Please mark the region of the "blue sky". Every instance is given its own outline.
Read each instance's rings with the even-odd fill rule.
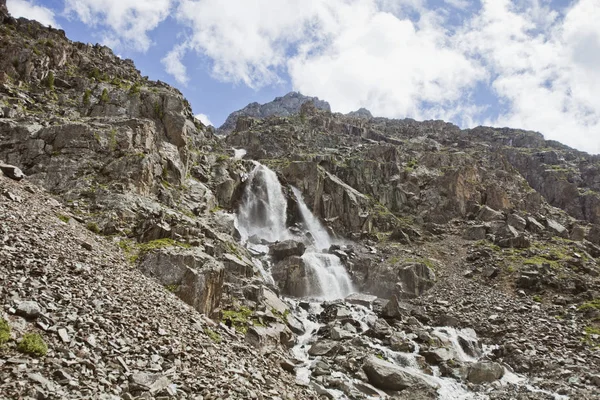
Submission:
[[[334,111],[347,112],[366,106],[374,115],[394,118],[445,119],[465,128],[480,125],[505,126],[541,131],[546,137],[592,153],[600,152],[600,77],[600,0],[180,0],[7,0],[11,13],[62,27],[72,40],[107,44],[123,57],[133,59],[143,75],[177,86],[190,101],[196,114],[206,116],[218,127],[229,113],[255,101],[264,103],[293,90],[329,101]]]

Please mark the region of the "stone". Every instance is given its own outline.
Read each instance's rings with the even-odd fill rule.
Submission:
[[[415,263],[404,267],[398,271],[398,282],[400,289],[400,296],[402,297],[411,298],[418,297],[432,287],[435,283],[435,273],[427,265],[420,263]]]
[[[501,212],[497,211],[486,205],[485,205],[481,207],[481,208],[478,215],[478,219],[485,222],[495,221],[500,220],[504,220],[504,216]]]
[[[173,288],[173,292],[185,302],[204,314],[209,315],[219,306],[224,280],[225,270],[223,264],[196,248],[188,249],[170,249],[166,248],[150,252],[143,256],[139,264],[140,270],[145,274],[158,280],[162,285]]]
[[[569,236],[570,240],[577,241],[583,241],[586,237],[586,229],[582,226],[578,224],[575,224],[572,228]]]
[[[545,229],[543,225],[537,221],[534,217],[530,216],[526,217],[527,224],[526,228],[531,232],[536,233],[542,233]]]
[[[287,240],[271,245],[269,252],[274,262],[278,262],[282,260],[290,257],[295,256],[299,257],[303,255],[306,249],[306,245],[302,242],[291,240]]]
[[[140,372],[130,375],[129,380],[129,388],[131,392],[140,392],[138,391],[147,392],[154,394],[159,393],[165,389],[169,386],[171,382],[167,377],[160,374],[152,374]]]
[[[264,353],[274,351],[281,345],[288,347],[294,346],[293,334],[286,325],[279,323],[273,323],[268,326],[250,326],[245,336],[245,341],[257,349]]]
[[[371,308],[374,302],[378,299],[377,296],[368,295],[368,294],[357,293],[353,293],[345,298],[345,302],[352,304],[360,305],[369,308]]]
[[[546,223],[548,230],[552,235],[555,235],[563,238],[567,238],[569,235],[568,230],[562,225],[558,222],[554,220],[548,218]]]
[[[501,379],[504,374],[504,369],[499,363],[483,361],[472,364],[468,367],[467,380],[475,384],[489,383]]]
[[[371,355],[367,357],[363,365],[363,370],[367,376],[370,384],[377,388],[385,390],[400,391],[409,388],[423,385],[431,387],[437,386],[416,376],[409,370],[395,365]]]
[[[482,274],[485,278],[492,279],[499,275],[499,269],[492,265],[488,265],[484,267],[482,271]]]
[[[424,351],[420,353],[425,359],[429,364],[437,365],[443,362],[450,360],[454,358],[453,352],[448,349],[444,348],[439,348],[427,351]]]
[[[0,171],[7,177],[16,181],[20,181],[27,176],[17,167],[12,165],[4,164],[0,163]]]
[[[384,306],[381,314],[383,318],[401,319],[410,315],[410,312],[413,307],[406,303],[401,302],[397,296],[392,296],[388,303]]]
[[[600,246],[600,225],[592,225],[592,226],[588,232],[586,239],[592,243],[598,246]]]
[[[334,341],[321,340],[314,343],[309,350],[308,354],[312,356],[324,356],[333,354],[340,346]]]
[[[354,336],[351,332],[345,330],[345,329],[338,327],[332,327],[330,331],[330,338],[337,341],[341,340],[350,339]]]
[[[63,343],[69,343],[71,340],[69,335],[66,329],[64,328],[59,328],[57,332],[59,336]]]
[[[520,216],[516,214],[509,214],[507,218],[507,224],[514,227],[515,228],[520,231],[524,230],[526,228],[527,222],[525,219]]]
[[[477,241],[479,240],[483,240],[487,237],[486,236],[487,229],[485,225],[474,225],[466,228],[464,233],[463,236],[464,239]]]
[[[37,302],[33,301],[24,301],[19,304],[16,309],[16,314],[28,319],[35,319],[40,315],[42,311],[40,306]]]

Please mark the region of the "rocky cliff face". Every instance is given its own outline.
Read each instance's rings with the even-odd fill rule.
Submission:
[[[331,112],[328,103],[293,92],[264,105],[254,103],[232,114],[220,129],[225,139],[194,118],[189,104],[177,89],[141,76],[131,61],[119,59],[109,48],[70,42],[62,31],[8,16],[4,1],[0,0],[0,198],[0,274],[7,285],[0,286],[0,389],[10,397],[81,398],[104,392],[106,398],[151,398],[155,397],[312,398],[342,393],[349,398],[438,398],[442,377],[469,394],[476,392],[495,399],[521,398],[544,399],[551,395],[498,381],[507,368],[534,379],[538,388],[582,399],[597,398],[600,367],[596,350],[600,342],[600,158],[574,150],[532,132],[481,127],[466,131],[446,122],[379,119],[363,109],[344,115]],[[253,190],[247,178],[254,165],[256,159],[276,172],[286,210],[285,229],[303,240],[270,243],[249,237],[247,247],[241,242],[235,215],[246,190]],[[323,256],[345,266],[360,294],[314,306],[305,301],[284,301],[283,295],[302,296],[310,280],[304,252],[312,243],[297,192],[337,242]],[[27,333],[38,333],[48,346],[43,363],[22,353]],[[295,385],[294,373],[308,362],[309,387]],[[481,342],[494,348],[483,356]],[[247,150],[243,160],[232,148]]]
[[[226,135],[233,131],[235,128],[239,117],[265,118],[275,116],[284,117],[296,114],[300,111],[300,107],[307,101],[312,101],[317,108],[330,111],[330,106],[327,102],[314,97],[308,97],[296,92],[290,92],[284,96],[275,98],[272,102],[261,104],[255,102],[248,105],[242,109],[234,112],[227,118],[223,125],[219,128],[218,133]]]

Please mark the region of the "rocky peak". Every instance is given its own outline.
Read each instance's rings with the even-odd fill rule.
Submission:
[[[346,115],[350,117],[369,119],[373,118],[373,116],[369,110],[365,108],[362,107],[358,109],[358,110],[347,113]]]
[[[299,113],[302,105],[307,102],[313,102],[316,108],[322,110],[331,111],[329,103],[316,97],[305,96],[298,92],[291,92],[282,97],[276,97],[272,102],[261,104],[255,102],[248,105],[242,109],[234,112],[229,116],[223,125],[219,128],[218,132],[222,134],[229,134],[235,129],[237,120],[240,116],[244,116],[256,118],[279,117],[285,117]]]

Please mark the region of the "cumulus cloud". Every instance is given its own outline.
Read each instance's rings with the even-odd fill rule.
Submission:
[[[174,0],[106,0],[102,1],[94,0],[65,0],[65,12],[69,15],[78,17],[85,24],[99,28],[102,33],[104,43],[115,47],[128,46],[141,51],[147,51],[151,44],[148,33],[157,27],[169,14]]]
[[[496,117],[485,120],[485,124],[523,128],[543,132],[547,139],[558,140],[569,145],[595,153],[600,153],[600,98],[596,95],[600,89],[600,27],[597,23],[600,17],[600,3],[594,0],[582,0],[574,4],[561,19],[555,12],[540,13],[538,4],[534,0],[533,6],[521,11],[507,0],[485,0],[481,11],[461,33],[467,52],[481,59],[484,66],[493,76],[491,86],[498,98],[505,102],[507,110]]]
[[[7,0],[7,7],[12,16],[17,18],[22,17],[29,19],[35,20],[45,25],[50,25],[56,28],[60,28],[60,25],[56,22],[54,11],[46,7],[37,5],[32,1],[22,0]]]
[[[541,131],[548,137],[591,152],[600,152],[600,70],[600,3],[596,0],[577,0],[565,9],[552,9],[550,0],[484,0],[474,3],[463,0],[444,0],[443,6],[432,8],[426,0],[231,0],[151,0],[144,2],[133,0],[66,0],[66,11],[104,32],[105,42],[147,50],[152,43],[147,34],[170,14],[185,30],[186,40],[175,47],[162,59],[165,70],[183,85],[190,81],[183,55],[192,51],[201,56],[215,79],[256,88],[290,81],[294,90],[327,99],[336,111],[348,111],[366,107],[376,115],[400,118],[447,119],[466,127],[482,123]]]
[[[196,115],[195,114],[195,118],[201,121],[204,125],[208,126],[210,125],[214,126],[213,124],[207,115],[201,113]]]
[[[187,45],[181,44],[171,50],[161,61],[165,67],[166,72],[174,76],[177,82],[186,85],[189,79],[187,73],[187,67],[183,64],[182,59],[185,53]]]

